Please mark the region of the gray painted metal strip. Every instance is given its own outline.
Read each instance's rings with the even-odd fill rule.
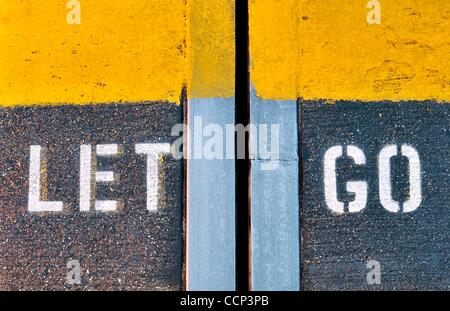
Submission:
[[[234,159],[189,159],[187,165],[188,173],[187,240],[187,290],[235,290],[235,166]],[[224,133],[223,137],[225,143],[225,132],[226,124],[234,124],[235,105],[233,99],[195,99],[189,100],[188,113],[189,126],[194,137],[194,117],[202,117],[203,128],[212,123],[219,125]],[[189,143],[190,149],[194,154],[194,142],[192,138]],[[203,137],[203,145],[209,138]],[[234,139],[232,143],[234,155]]]
[[[251,273],[252,290],[280,290],[295,291],[300,289],[300,236],[299,225],[300,221],[299,212],[299,175],[297,101],[282,101],[262,100],[256,97],[252,89],[251,100],[251,123],[256,125],[267,124],[270,130],[271,124],[279,124],[279,160],[274,162],[276,169],[272,170],[265,170],[261,165],[269,162],[256,147],[262,147],[257,144],[257,136],[253,131],[251,136],[252,156],[251,183]],[[268,151],[272,147],[270,138],[268,144]]]

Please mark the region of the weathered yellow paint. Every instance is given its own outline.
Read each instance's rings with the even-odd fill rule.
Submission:
[[[187,84],[190,97],[231,97],[234,93],[234,0],[135,0],[131,1],[113,0],[81,0],[81,25],[69,25],[65,19],[69,10],[66,6],[68,0],[31,0],[27,1],[13,0],[0,0],[0,106],[71,103],[78,104],[127,101],[159,100],[178,102],[183,87]]]
[[[267,0],[249,0],[249,36],[250,58],[250,78],[257,95],[269,99],[279,99],[296,98],[298,93],[297,88],[298,73],[299,69],[298,62],[298,0],[283,0],[279,1]]]
[[[381,0],[381,25],[369,25],[365,19],[369,10],[366,6],[368,0],[345,0],[334,2],[323,0],[250,0],[250,41],[251,79],[258,96],[269,99],[292,99],[300,97],[306,99],[386,100],[433,99],[440,101],[450,101],[450,0],[403,0],[393,1]]]
[[[81,25],[69,25],[65,19],[69,10],[66,6],[68,0],[0,0],[0,106],[23,104],[113,102],[124,101],[163,100],[178,102],[183,86],[186,82],[187,69],[185,48],[186,26],[186,0],[79,0],[81,4]]]
[[[187,46],[188,54],[188,96],[198,98],[231,97],[234,95],[235,56],[234,5],[234,0],[190,0],[188,3],[188,17],[187,21],[188,27],[188,42]]]

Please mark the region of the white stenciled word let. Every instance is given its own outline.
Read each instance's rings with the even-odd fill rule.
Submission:
[[[96,200],[96,183],[110,183],[118,180],[118,176],[112,171],[98,171],[96,168],[97,157],[115,157],[121,155],[120,145],[115,144],[100,144],[95,146],[95,153],[92,145],[80,145],[80,177],[79,181],[80,189],[80,211],[87,212],[93,210],[107,212],[112,211],[116,211],[118,207],[118,201],[114,200]],[[31,212],[62,212],[64,203],[61,201],[47,201],[46,195],[48,191],[46,184],[47,161],[46,160],[45,149],[38,145],[31,145],[30,150],[29,191],[28,204],[28,210]],[[147,210],[152,211],[156,211],[158,207],[158,157],[162,154],[170,153],[170,144],[166,143],[144,143],[135,145],[136,153],[145,155],[147,159],[146,171],[147,189]]]
[[[400,211],[400,202],[393,200],[391,182],[391,158],[398,155],[398,145],[386,145],[380,152],[378,158],[379,194],[381,205],[389,212],[396,213]],[[325,200],[329,209],[336,213],[340,214],[344,213],[344,202],[338,201],[337,192],[336,163],[337,159],[343,156],[344,146],[338,145],[330,148],[325,152],[324,159],[324,178]],[[409,168],[409,199],[402,204],[404,213],[412,212],[418,208],[422,201],[421,186],[421,170],[420,159],[416,149],[409,145],[403,144],[400,148],[401,155],[408,158]],[[348,206],[348,213],[354,213],[359,212],[367,206],[368,184],[366,181],[348,181],[346,184],[346,190],[355,194],[355,199]],[[366,165],[366,159],[363,151],[356,146],[350,145],[346,147],[347,157],[351,158],[356,165]]]

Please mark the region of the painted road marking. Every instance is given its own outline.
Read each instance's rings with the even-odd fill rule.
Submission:
[[[450,68],[448,64],[448,55],[450,32],[450,2],[445,0],[434,0],[426,2],[418,0],[380,1],[381,19],[380,24],[367,24],[367,16],[373,9],[367,7],[368,1],[342,1],[337,4],[324,0],[315,1],[307,0],[286,0],[280,1],[260,0],[250,2],[250,75],[257,95],[264,99],[338,99],[374,101],[391,100],[433,100],[445,101],[450,98]]]
[[[208,99],[221,98],[234,98],[235,70],[235,1],[227,0],[187,0],[187,39],[189,43],[187,47],[188,76],[187,91],[189,99],[210,98]]]
[[[180,289],[182,252],[181,219],[182,190],[191,191],[182,187],[181,159],[171,159],[168,151],[173,141],[168,135],[172,126],[183,124],[181,105],[193,105],[196,99],[219,107],[204,117],[219,120],[225,110],[225,119],[234,115],[234,1],[166,0],[135,1],[128,3],[113,1],[22,1],[10,0],[0,7],[0,68],[0,107],[9,107],[1,111],[0,130],[14,138],[1,137],[3,149],[16,144],[21,148],[8,150],[9,159],[3,164],[10,173],[1,181],[14,188],[14,196],[1,197],[0,204],[16,209],[19,216],[12,219],[7,213],[0,221],[9,229],[16,220],[26,226],[29,221],[39,227],[34,235],[24,242],[24,231],[12,241],[7,234],[3,239],[11,251],[0,255],[0,263],[6,274],[0,277],[0,288],[43,288],[41,283],[46,282],[48,288],[61,288],[59,271],[66,268],[97,271],[91,279],[83,278],[81,288]],[[191,256],[187,269],[189,287],[205,289],[234,289],[234,234],[231,230],[234,219],[234,189],[231,182],[234,172],[232,160],[214,161],[214,172],[227,178],[208,185],[210,192],[228,196],[223,200],[224,227],[214,227],[215,217],[210,217],[210,233],[222,240],[209,243],[201,227],[193,227],[192,234],[201,237],[190,244],[195,249],[204,251],[202,258]],[[198,190],[200,182],[216,176],[208,171],[209,161],[199,162],[187,166],[196,168],[189,185]],[[204,201],[192,199],[189,206],[193,208],[191,220],[202,222],[211,205],[202,205],[212,198],[207,196]],[[60,223],[56,236],[48,242],[49,250],[44,256],[40,250],[51,226],[57,226],[56,221]],[[95,242],[106,246],[98,250],[80,237],[86,236],[86,229]],[[55,256],[59,248],[62,256],[77,255],[67,263]],[[14,252],[21,243],[30,244],[22,255]],[[73,218],[77,224],[83,223],[81,235],[68,220]],[[54,241],[60,235],[73,240],[72,244]],[[31,133],[39,132],[35,141],[25,135],[25,129]],[[23,256],[24,264],[14,266],[15,257]],[[34,124],[39,122],[45,123],[40,133]],[[70,280],[78,279],[79,272],[71,272]],[[106,225],[102,228],[93,227],[96,221]],[[93,267],[95,261],[106,263],[97,268]],[[132,222],[138,222],[136,231],[131,230]],[[27,189],[28,201],[20,195]],[[21,214],[25,205],[29,214]],[[13,274],[24,275],[18,281]],[[134,245],[124,245],[120,238]],[[127,280],[116,276],[128,274]],[[82,109],[69,107],[82,104]],[[35,107],[19,109],[18,106]]]
[[[136,153],[147,155],[147,168],[146,172],[147,194],[147,210],[152,211],[157,211],[158,209],[159,178],[158,177],[159,169],[158,160],[162,154],[168,154],[171,152],[170,148],[170,144],[166,143],[158,144],[140,144],[136,145]]]
[[[46,103],[100,103],[105,102],[165,100],[172,102],[179,102],[179,96],[186,81],[186,54],[185,49],[186,31],[185,20],[186,8],[185,1],[179,0],[138,0],[125,3],[119,0],[81,1],[82,22],[78,25],[67,24],[66,17],[69,11],[66,7],[67,1],[51,0],[43,2],[38,0],[26,1],[9,0],[3,2],[0,11],[0,45],[5,48],[0,49],[0,105],[12,106],[20,104],[32,105]]]
[[[409,199],[402,203],[403,208],[402,212],[407,213],[416,210],[422,202],[421,169],[420,159],[416,149],[409,145],[403,143],[400,147],[394,144],[390,144],[383,147],[378,155],[379,197],[381,205],[390,212],[397,213],[401,210],[399,202],[393,199],[392,194],[392,190],[391,159],[399,155],[407,158],[408,163]],[[338,159],[344,157],[344,149],[347,158],[351,158],[356,165],[366,165],[366,158],[363,151],[358,147],[350,144],[345,146],[339,145],[330,147],[325,153],[324,158],[324,180],[325,200],[329,209],[338,214],[346,213],[344,209],[345,203],[338,200],[336,164]],[[346,184],[346,191],[355,194],[355,199],[347,205],[349,213],[356,213],[361,211],[366,207],[368,198],[368,186],[366,181],[348,181]]]
[[[149,289],[179,290],[182,286],[182,243],[183,169],[181,160],[174,159],[169,146],[179,137],[171,136],[172,127],[183,121],[183,108],[175,104],[153,102],[115,105],[24,107],[0,109],[0,119],[2,154],[0,161],[0,255],[0,289]],[[69,260],[77,260],[81,268],[81,284],[72,286],[66,283]]]
[[[449,199],[443,184],[431,191],[424,176],[432,176],[437,180],[448,180],[448,141],[443,132],[448,132],[448,113],[446,109],[450,97],[448,57],[450,2],[440,0],[425,2],[415,0],[389,1],[344,1],[337,6],[326,1],[294,0],[273,1],[249,1],[250,52],[250,81],[255,93],[251,98],[251,114],[256,123],[263,121],[254,117],[271,110],[270,123],[281,123],[280,140],[298,136],[298,146],[305,158],[294,168],[261,173],[256,165],[252,165],[252,248],[270,256],[252,256],[252,268],[259,275],[252,275],[253,288],[297,290],[300,285],[305,289],[326,289],[365,288],[365,275],[358,284],[355,275],[368,269],[366,264],[374,269],[371,280],[378,280],[375,261],[379,261],[383,271],[386,258],[394,259],[393,270],[398,267],[394,257],[412,253],[415,262],[411,264],[411,275],[430,272],[430,278],[421,277],[418,287],[445,288],[447,271],[438,264],[448,259],[437,253],[438,245],[443,245],[444,237],[438,236],[429,247],[422,240],[420,248],[436,261],[428,265],[419,263],[418,252],[409,249],[414,245],[398,240],[388,254],[365,259],[357,272],[352,265],[361,258],[360,252],[371,253],[370,242],[376,238],[363,236],[367,244],[358,248],[362,240],[359,235],[350,241],[353,232],[366,230],[377,235],[367,215],[375,216],[375,224],[383,217],[414,217],[416,227],[410,225],[406,231],[427,233],[431,239],[432,215],[427,214],[428,220],[418,221],[414,215],[423,212],[421,206],[428,204],[435,208],[441,208],[437,225],[445,213],[442,207]],[[266,232],[275,227],[281,232],[293,232],[300,224],[301,238],[301,266],[293,265],[284,270],[286,262],[272,256],[272,252],[277,246],[291,243],[291,236],[285,235],[283,240],[258,239],[256,235]],[[380,119],[371,112],[387,104],[383,119],[388,112],[397,117],[381,124],[390,142],[379,146],[378,140],[385,139],[375,135],[377,124],[371,129],[362,126]],[[406,124],[410,127],[414,119],[421,129],[427,124],[437,132],[417,133],[416,137],[426,137],[417,145],[404,139],[409,134],[398,129]],[[301,270],[300,283],[285,287],[277,278],[266,276],[277,269],[294,273]],[[277,116],[285,109],[279,104],[300,99],[298,119],[287,116],[279,120]],[[429,162],[430,152],[423,149],[428,145],[425,140],[440,142],[440,161],[433,168]],[[412,288],[407,276],[395,283],[392,277],[382,288]],[[356,178],[342,180],[340,168],[343,156]],[[348,135],[345,140],[326,144],[316,139],[328,136],[332,137],[345,130]],[[283,215],[287,204],[293,213],[298,209],[299,223],[293,223]],[[297,205],[288,202],[296,202],[297,195],[290,184],[298,179],[302,195]],[[259,198],[267,196],[269,201],[281,195],[291,198],[272,202],[269,208],[263,209],[265,202]],[[331,223],[313,213],[311,209],[335,215]],[[321,171],[313,171],[305,159],[321,162]],[[398,196],[398,174],[408,192],[402,196]],[[311,117],[315,108],[308,100],[322,100],[327,103],[318,105],[317,116]],[[354,196],[351,201],[342,201],[342,187]],[[367,113],[367,120],[355,121],[352,112],[358,116]],[[311,154],[308,144],[325,149]],[[364,219],[364,223],[344,221],[349,217]],[[401,169],[392,163],[392,159],[401,159]],[[402,257],[404,267],[397,270],[405,272],[408,258]],[[393,227],[404,225],[390,219],[389,225]],[[381,186],[374,192],[373,177]],[[350,106],[344,116],[335,115],[345,112],[345,104]],[[416,101],[410,107],[401,101]],[[360,176],[370,168],[370,177]],[[289,175],[297,170],[299,175],[296,179]],[[279,151],[290,150],[291,146],[283,146]],[[426,166],[431,167],[431,172],[424,173]],[[347,233],[346,238],[332,238]],[[385,250],[375,243],[373,248]],[[348,279],[338,279],[348,273]],[[357,144],[353,141],[356,136],[360,138]],[[392,106],[391,102],[399,102],[398,106]],[[334,266],[329,261],[342,263]],[[308,117],[301,115],[305,111],[309,113]],[[270,103],[277,107],[266,108]],[[327,160],[323,161],[328,149]],[[365,140],[361,133],[368,135]],[[391,230],[387,224],[384,229]]]
[[[48,0],[44,2],[37,0],[25,1],[9,0],[3,2],[0,11],[0,45],[5,48],[0,49],[0,106],[6,106],[68,103],[73,104],[130,102],[160,100],[179,103],[179,96],[186,85],[190,98],[228,98],[234,95],[234,5],[232,1],[137,0],[127,3],[119,0],[77,1]]]
[[[425,2],[414,0],[390,1],[345,1],[336,5],[325,1],[295,0],[277,1],[262,0],[249,2],[250,48],[250,78],[255,94],[251,99],[251,114],[256,123],[263,121],[255,117],[271,110],[272,122],[286,124],[280,132],[280,140],[298,136],[298,146],[304,159],[285,172],[278,170],[261,174],[256,164],[252,166],[252,249],[267,256],[252,256],[252,270],[260,272],[252,276],[253,289],[298,289],[300,283],[285,287],[276,276],[267,277],[272,272],[301,271],[300,282],[304,289],[342,289],[365,288],[365,273],[360,281],[359,274],[367,270],[366,264],[375,260],[385,269],[386,260],[391,261],[390,275],[380,288],[411,288],[416,275],[422,287],[445,288],[448,271],[438,263],[448,259],[436,251],[446,238],[430,233],[434,217],[444,217],[442,210],[449,198],[441,181],[448,181],[448,114],[446,106],[450,98],[448,58],[450,2],[438,0]],[[284,270],[285,262],[272,253],[277,246],[296,242],[288,235],[297,226],[282,216],[287,205],[298,213],[301,233],[300,269],[296,263]],[[419,238],[420,247],[407,242],[405,235],[395,242],[385,237],[370,245],[376,237],[403,226],[407,233],[425,232],[434,244],[430,246],[426,239]],[[299,122],[286,115],[280,123],[277,115],[283,111],[282,103],[300,99],[299,110],[309,115],[298,114]],[[318,140],[336,136],[341,127],[348,133],[345,139],[328,144]],[[279,230],[278,238],[258,239],[257,235],[269,231],[274,226]],[[432,143],[439,144],[431,149],[441,155],[438,163],[430,164],[431,151],[426,148]],[[353,178],[342,180],[342,158],[346,161]],[[262,197],[278,198],[282,193],[284,199],[273,203],[266,209]],[[398,217],[414,217],[415,225],[395,222]],[[286,177],[296,170],[299,175],[299,189],[292,186],[293,177]],[[420,251],[431,256],[430,264],[418,262]],[[375,135],[378,126],[386,130],[389,126],[388,119],[391,127],[384,138]],[[428,124],[434,131],[424,130],[416,135],[412,119],[421,130]],[[317,216],[317,210],[334,216],[333,221]],[[329,104],[312,105],[308,100],[323,100]],[[387,106],[381,117],[372,112],[382,108],[382,104]],[[383,123],[370,129],[365,125],[378,120]],[[428,218],[418,221],[415,214],[425,213]],[[352,200],[343,201],[342,193],[350,193]],[[426,213],[430,208],[439,209],[436,216]],[[408,141],[409,134],[400,130],[406,126],[414,139]],[[300,190],[301,201],[296,207],[292,204],[298,196]],[[438,180],[433,189],[426,183],[431,180]],[[319,172],[308,161],[321,164]],[[377,233],[372,223],[377,223],[383,232]],[[386,217],[392,217],[384,225],[379,221]],[[406,254],[418,261],[410,264]],[[312,153],[309,147],[325,149]],[[347,222],[352,217],[365,222]],[[281,152],[292,147],[281,144]],[[379,280],[375,271],[369,279]],[[376,248],[384,253],[376,258]],[[260,218],[264,210],[269,217]],[[389,142],[378,145],[382,138]],[[399,187],[406,190],[399,196]],[[293,123],[298,130],[289,129]],[[402,277],[400,271],[411,275]],[[358,233],[368,231],[371,235]],[[416,103],[402,103],[409,100]]]
[[[450,271],[446,263],[450,260],[448,220],[450,216],[448,210],[450,171],[450,111],[448,105],[429,102],[376,103],[338,102],[332,105],[321,102],[302,101],[301,105],[302,127],[302,150],[304,173],[302,182],[303,196],[301,211],[302,219],[302,288],[306,290],[395,289],[425,289],[429,290],[448,289],[450,285]],[[381,284],[366,283],[367,264],[371,260],[376,260],[381,266]]]
[[[80,145],[80,199],[80,211],[91,211],[91,201],[94,201],[95,210],[100,211],[113,211],[117,210],[118,201],[95,200],[95,196],[92,192],[92,188],[95,188],[94,179],[96,183],[107,183],[117,181],[113,171],[95,171],[94,161],[98,160],[92,156],[92,145]],[[39,145],[32,145],[30,148],[30,161],[28,210],[34,212],[62,212],[63,201],[54,202],[42,201],[41,197],[43,193],[47,193],[49,189],[41,189],[41,181],[45,181],[48,176],[41,176],[43,172],[47,172],[48,168],[47,159],[45,166],[41,167],[42,163],[41,159],[42,147]],[[170,143],[157,144],[136,144],[136,150],[138,154],[147,154],[147,210],[157,210],[158,184],[158,159],[161,154],[166,154],[170,153]],[[119,154],[119,146],[116,144],[100,144],[96,146],[96,156],[114,156]]]

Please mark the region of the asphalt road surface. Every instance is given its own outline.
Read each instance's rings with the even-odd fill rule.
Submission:
[[[450,106],[431,102],[372,103],[342,102],[331,104],[320,102],[300,102],[303,168],[301,219],[302,253],[302,288],[306,290],[441,290],[450,289],[450,212],[449,208],[450,154]],[[379,271],[378,280],[372,273]],[[369,283],[368,278],[378,281]]]
[[[182,282],[183,233],[182,226],[183,186],[183,166],[181,160],[174,160],[170,153],[158,157],[158,183],[157,210],[148,210],[146,175],[147,162],[145,155],[136,153],[136,144],[149,143],[171,143],[177,138],[170,135],[172,126],[183,121],[183,110],[181,106],[160,102],[127,104],[106,104],[79,106],[20,107],[0,110],[0,143],[1,147],[0,168],[0,290],[60,290],[69,289],[102,290],[140,289],[151,290],[180,290]],[[93,151],[97,144],[117,144],[121,152],[117,156],[92,158],[92,166],[98,171],[114,171],[115,182],[95,182],[95,195],[91,193],[91,200],[117,200],[117,210],[108,212],[96,210],[92,205],[88,211],[80,211],[80,195],[87,189],[80,189],[80,149],[82,144],[91,145]],[[48,201],[62,201],[64,205],[62,212],[30,212],[28,208],[29,192],[30,148],[33,144],[42,147],[40,170],[46,177],[41,180],[40,196]]]

